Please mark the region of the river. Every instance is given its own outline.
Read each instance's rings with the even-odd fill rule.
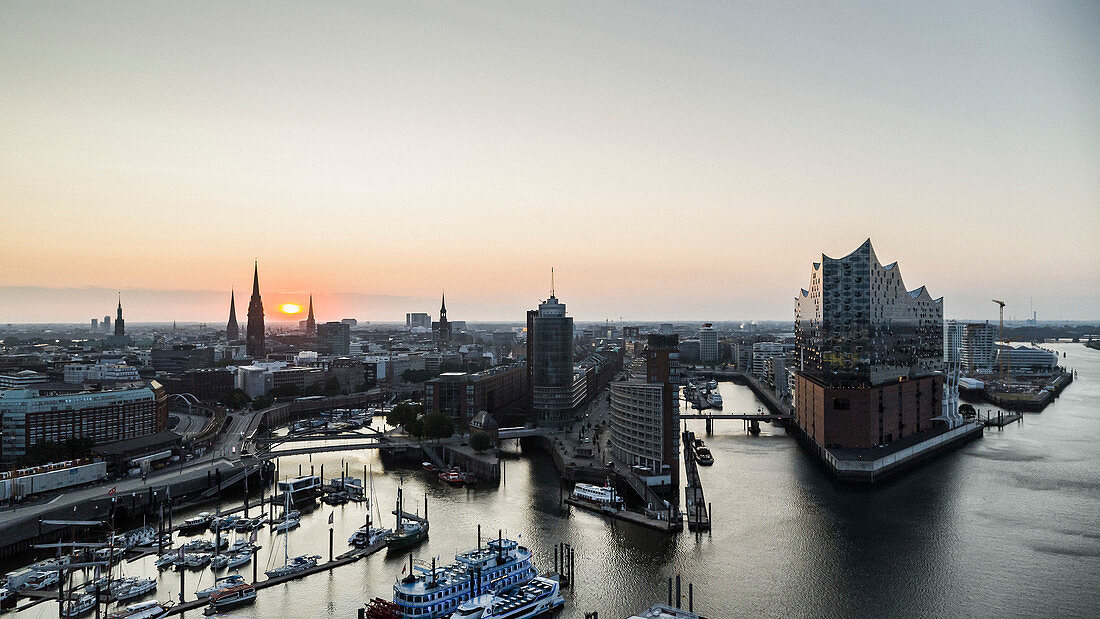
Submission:
[[[507,453],[506,477],[499,487],[471,490],[449,488],[421,471],[386,469],[373,452],[290,458],[281,463],[284,474],[324,462],[328,477],[347,459],[355,475],[370,465],[386,522],[399,485],[403,486],[412,511],[428,496],[432,534],[415,556],[444,561],[476,543],[477,525],[494,537],[499,528],[533,549],[540,569],[551,569],[554,543],[567,542],[576,548],[577,587],[566,592],[567,606],[561,617],[583,617],[585,611],[598,611],[601,618],[620,619],[666,598],[667,578],[678,573],[695,586],[695,610],[709,617],[959,617],[1100,616],[1100,353],[1078,344],[1047,345],[1067,355],[1062,364],[1079,372],[1077,379],[1045,412],[1026,414],[1022,423],[987,431],[984,437],[879,487],[867,488],[836,484],[783,430],[764,423],[760,436],[747,435],[740,421],[716,421],[714,436],[705,437],[717,461],[700,472],[707,498],[713,504],[714,530],[708,534],[665,535],[579,511],[559,513],[557,476],[549,456],[539,451]],[[233,617],[352,617],[367,598],[388,597],[408,557],[381,553],[359,562],[262,591],[254,605],[228,613]],[[338,507],[320,506],[289,536],[290,554],[328,554],[328,514],[333,513],[337,555],[348,548],[346,540],[365,519],[365,506],[353,504]],[[754,412],[762,406],[748,388],[722,383],[726,411]],[[260,570],[282,562],[283,535],[260,534]],[[163,573],[156,598],[177,597],[180,579],[173,571]],[[187,573],[187,595],[212,581],[208,571]],[[151,557],[125,566],[128,574],[156,573]],[[56,604],[43,603],[23,615],[56,618]],[[703,422],[690,422],[690,427],[703,437]]]

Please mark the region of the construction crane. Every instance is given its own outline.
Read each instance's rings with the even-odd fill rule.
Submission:
[[[999,305],[999,327],[998,340],[1004,345],[1004,319],[1003,321],[1005,302],[1003,301],[995,299],[991,301]],[[1006,355],[998,353],[998,367],[999,377],[1002,383],[1007,383],[1005,363]]]

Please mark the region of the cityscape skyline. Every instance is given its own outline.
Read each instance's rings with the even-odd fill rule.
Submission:
[[[801,7],[528,5],[440,7],[404,4],[340,7],[321,14],[271,7],[260,25],[244,4],[201,13],[170,6],[128,7],[126,11],[39,5],[8,6],[0,26],[0,96],[6,113],[0,120],[0,228],[19,231],[0,247],[0,321],[85,320],[101,302],[80,292],[89,286],[132,295],[134,318],[224,320],[223,292],[248,283],[238,265],[259,259],[272,294],[316,293],[325,310],[380,321],[418,308],[357,301],[354,294],[428,302],[441,287],[453,290],[456,312],[489,320],[515,319],[546,293],[542,274],[553,262],[562,277],[562,292],[581,320],[612,318],[643,308],[634,319],[791,319],[793,291],[805,280],[809,246],[839,254],[869,238],[944,296],[947,317],[990,317],[989,298],[1003,299],[1022,318],[1032,297],[1041,317],[1082,320],[1097,318],[1100,209],[1097,8],[1084,4]]]

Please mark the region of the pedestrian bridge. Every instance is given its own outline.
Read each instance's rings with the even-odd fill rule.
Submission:
[[[549,433],[549,429],[545,428],[531,427],[522,426],[524,427],[515,427],[499,428],[497,432],[498,440],[514,439],[526,437],[543,436]]]

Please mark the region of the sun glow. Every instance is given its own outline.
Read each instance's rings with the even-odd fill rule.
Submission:
[[[302,306],[297,304],[291,303],[285,303],[279,306],[279,311],[285,314],[297,314],[302,312]]]

